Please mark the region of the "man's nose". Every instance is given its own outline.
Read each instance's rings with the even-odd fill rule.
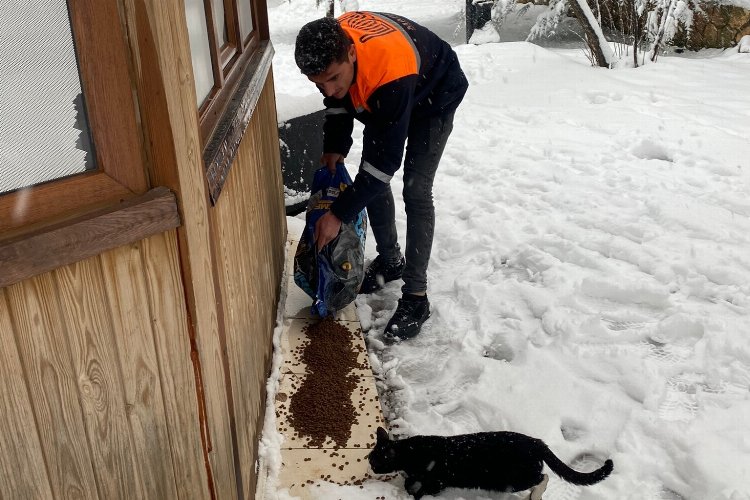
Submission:
[[[323,89],[324,94],[328,97],[333,96],[335,93],[335,85],[331,84],[324,84]]]

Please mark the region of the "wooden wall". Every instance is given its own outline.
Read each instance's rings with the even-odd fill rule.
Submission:
[[[178,259],[176,232],[172,230],[0,289],[0,449],[0,497],[16,499],[81,498],[205,498],[209,496],[200,438],[195,379],[192,365],[183,286]]]
[[[231,385],[236,422],[240,423],[236,429],[244,498],[253,498],[256,484],[255,464],[265,405],[265,382],[269,374],[273,330],[275,325],[286,232],[278,139],[278,131],[274,120],[276,115],[272,77],[269,73],[256,109],[220,197],[211,214],[223,310]]]
[[[122,0],[125,22],[132,54],[132,80],[135,86],[143,131],[149,177],[152,185],[166,186],[176,194],[182,225],[177,231],[178,245],[189,320],[189,334],[198,357],[203,390],[200,401],[208,419],[201,429],[205,455],[211,472],[209,480],[211,494],[214,498],[237,500],[237,477],[235,470],[238,461],[230,417],[233,413],[228,392],[231,383],[228,379],[222,342],[224,337],[215,284],[215,264],[211,241],[210,212],[199,128],[189,40],[183,2],[168,0]]]
[[[209,278],[197,280],[183,260],[177,228],[25,280],[0,289],[0,454],[0,499],[90,498],[94,499],[253,498],[256,485],[257,442],[262,431],[268,374],[284,259],[286,231],[272,78],[270,74],[216,207],[205,206],[211,252],[200,259],[214,264],[201,270]],[[203,331],[194,319],[184,280],[189,280],[194,293],[204,290],[216,297],[216,327]],[[227,401],[226,405],[200,406],[206,401]],[[214,429],[232,429],[220,440]]]
[[[182,2],[166,2],[162,0],[123,0],[126,24],[133,55],[133,78],[137,90],[152,183],[169,187],[176,194],[183,224],[177,232],[193,344],[199,356],[206,420],[203,427],[212,496],[221,499],[253,499],[256,480],[254,469],[265,401],[265,391],[276,309],[281,280],[286,229],[272,73],[266,75],[264,88],[216,206],[209,203],[198,123],[189,44]]]
[[[174,192],[182,226],[56,269],[0,289],[0,500],[64,498],[137,499],[253,499],[256,481],[257,442],[262,429],[266,385],[283,267],[286,230],[272,73],[266,74],[265,85],[216,206],[211,206],[207,192],[183,3],[158,0],[120,0],[131,56],[131,82],[138,108],[149,187],[164,186]]]

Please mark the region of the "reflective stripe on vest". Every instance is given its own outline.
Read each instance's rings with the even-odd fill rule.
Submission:
[[[384,16],[368,12],[348,12],[338,18],[341,26],[354,42],[357,58],[357,73],[356,80],[349,91],[353,106],[359,113],[363,110],[370,111],[367,101],[375,90],[381,86],[405,76],[418,74],[421,63],[420,55],[412,39],[398,23]]]

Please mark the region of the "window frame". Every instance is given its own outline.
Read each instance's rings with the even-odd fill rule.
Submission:
[[[130,86],[129,61],[125,32],[120,20],[117,0],[67,0],[67,4],[81,83],[82,91],[85,97],[88,120],[95,151],[97,169],[0,194],[0,236],[14,235],[34,226],[101,207],[105,204],[123,200],[148,191],[148,184],[133,92]]]
[[[218,47],[218,34],[214,34],[220,58],[220,66],[222,70],[220,73],[231,63],[235,55],[239,54],[238,45],[240,38],[238,12],[233,8],[227,8],[227,3],[231,7],[237,4],[235,0],[219,0],[224,6],[224,10],[227,29],[227,42],[224,46]],[[211,19],[212,25],[209,27],[214,30],[216,29],[215,20]],[[214,66],[214,73],[218,72],[218,68]],[[213,18],[213,9],[211,9],[211,15]],[[210,0],[203,1],[210,4]],[[209,37],[211,37],[211,31],[209,31]],[[209,48],[211,46],[209,41]]]
[[[198,108],[199,126],[202,145],[204,149],[210,141],[212,135],[221,121],[224,113],[240,81],[246,67],[252,56],[261,47],[261,41],[268,38],[260,27],[260,3],[265,9],[265,1],[251,0],[203,0],[207,26],[214,82],[213,88]],[[228,41],[226,45],[220,46],[214,15],[213,2],[223,2],[227,27]],[[253,27],[245,40],[240,40],[241,36],[238,1],[250,2]]]

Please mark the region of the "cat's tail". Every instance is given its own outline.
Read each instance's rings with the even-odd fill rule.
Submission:
[[[543,455],[543,459],[550,469],[567,482],[574,484],[583,486],[592,485],[601,481],[610,475],[613,469],[613,460],[607,459],[602,467],[594,471],[586,473],[574,470],[563,462],[545,445]]]

